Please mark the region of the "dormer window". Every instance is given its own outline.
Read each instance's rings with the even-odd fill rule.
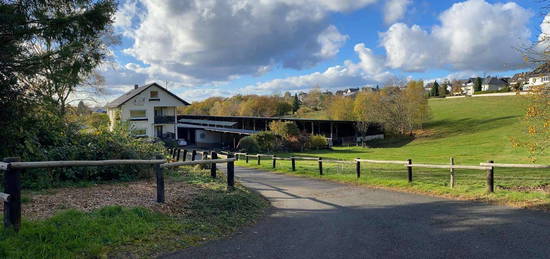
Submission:
[[[160,100],[158,96],[158,91],[150,91],[150,96],[149,101],[160,101]]]

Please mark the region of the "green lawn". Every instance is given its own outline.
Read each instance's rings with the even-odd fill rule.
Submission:
[[[430,99],[430,106],[432,110],[432,118],[425,126],[422,135],[416,138],[390,138],[370,143],[368,148],[356,147],[337,147],[332,150],[327,150],[299,153],[276,154],[282,156],[309,156],[347,160],[357,158],[391,160],[402,160],[411,159],[417,163],[448,164],[450,157],[454,157],[456,164],[474,165],[491,160],[502,163],[529,163],[528,152],[511,147],[510,137],[521,136],[523,128],[521,121],[527,101],[524,97],[510,96],[508,97],[485,97],[446,99]],[[325,173],[322,178],[340,181],[406,190],[460,198],[488,200],[523,207],[541,207],[550,208],[550,193],[536,190],[542,188],[550,188],[550,170],[518,169],[509,169],[499,168],[495,169],[495,182],[497,189],[496,194],[487,194],[485,188],[485,171],[457,170],[457,186],[453,189],[449,188],[449,170],[414,168],[414,183],[408,184],[406,178],[406,167],[398,165],[382,165],[362,164],[362,177],[358,180],[355,175],[355,166],[330,163],[324,163]],[[317,162],[297,161],[297,172],[291,172],[289,161],[278,161],[278,171],[319,178]],[[550,155],[539,157],[537,163],[550,163]],[[266,161],[260,167],[267,169],[271,168],[271,163]],[[254,161],[247,166],[256,166]],[[237,165],[245,165],[242,160]]]
[[[201,186],[202,191],[191,201],[185,215],[169,216],[143,208],[124,208],[117,206],[107,207],[88,213],[72,210],[62,212],[48,219],[32,221],[24,220],[19,234],[4,230],[0,230],[0,258],[68,258],[149,257],[199,244],[208,240],[219,238],[233,231],[243,225],[252,222],[262,214],[263,209],[268,206],[267,202],[257,194],[239,186],[232,192],[227,192],[223,178],[211,179],[208,172],[190,172],[186,170],[168,174],[167,179],[174,181],[184,181]]]

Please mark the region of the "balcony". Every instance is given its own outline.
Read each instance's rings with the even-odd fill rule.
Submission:
[[[174,124],[175,122],[175,116],[155,116],[154,119],[154,123],[157,124]]]

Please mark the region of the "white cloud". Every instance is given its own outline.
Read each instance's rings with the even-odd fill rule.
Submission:
[[[513,2],[503,4],[499,3],[491,4],[483,0],[470,0],[455,4],[439,16],[442,25],[434,26],[430,31],[422,29],[419,25],[408,26],[401,23],[393,24],[386,32],[381,34],[381,44],[386,50],[388,66],[409,71],[422,71],[435,68],[444,68],[454,70],[504,71],[527,67],[522,58],[519,49],[529,45],[530,31],[527,26],[532,13]]]
[[[267,82],[261,82],[254,85],[249,85],[242,90],[242,94],[253,93],[270,94],[285,91],[305,90],[311,88],[319,86],[325,89],[330,89],[348,87],[354,87],[363,86],[367,84],[374,84],[378,82],[383,82],[391,78],[392,74],[384,70],[384,61],[383,57],[374,55],[371,49],[365,47],[364,44],[356,44],[354,49],[359,58],[359,62],[355,63],[349,60],[345,61],[343,65],[339,65],[330,67],[323,72],[315,72],[310,74],[285,78],[272,80]]]
[[[341,34],[335,26],[329,24],[327,17],[330,12],[340,12],[354,10],[375,2],[377,0],[349,0],[341,1],[317,0],[241,0],[211,1],[191,0],[187,1],[175,0],[162,1],[142,0],[137,4],[133,2],[124,4],[117,16],[116,25],[123,30],[125,35],[133,40],[133,45],[123,51],[147,65],[147,69],[175,73],[207,82],[228,80],[236,76],[260,74],[275,66],[281,65],[287,68],[300,69],[309,67],[335,56],[348,37]],[[136,10],[136,5],[140,6],[140,11]]]
[[[405,14],[407,10],[407,7],[413,2],[410,0],[390,0],[388,1],[387,1],[384,7],[384,20],[386,24],[389,24],[394,23],[404,17]]]

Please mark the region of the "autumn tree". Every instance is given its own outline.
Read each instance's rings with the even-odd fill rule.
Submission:
[[[326,112],[329,119],[336,120],[354,120],[353,108],[354,102],[352,98],[343,96],[333,96],[328,106]]]
[[[461,95],[462,93],[462,85],[460,81],[455,79],[451,83],[451,94],[454,95]]]
[[[359,121],[358,128],[361,133],[365,133],[372,124],[380,124],[387,132],[399,134],[412,134],[413,130],[420,128],[425,121],[429,118],[430,112],[422,81],[409,81],[405,89],[402,90],[398,87],[385,87],[379,91],[373,92],[363,92],[358,94],[354,102],[353,108],[355,119]]]

